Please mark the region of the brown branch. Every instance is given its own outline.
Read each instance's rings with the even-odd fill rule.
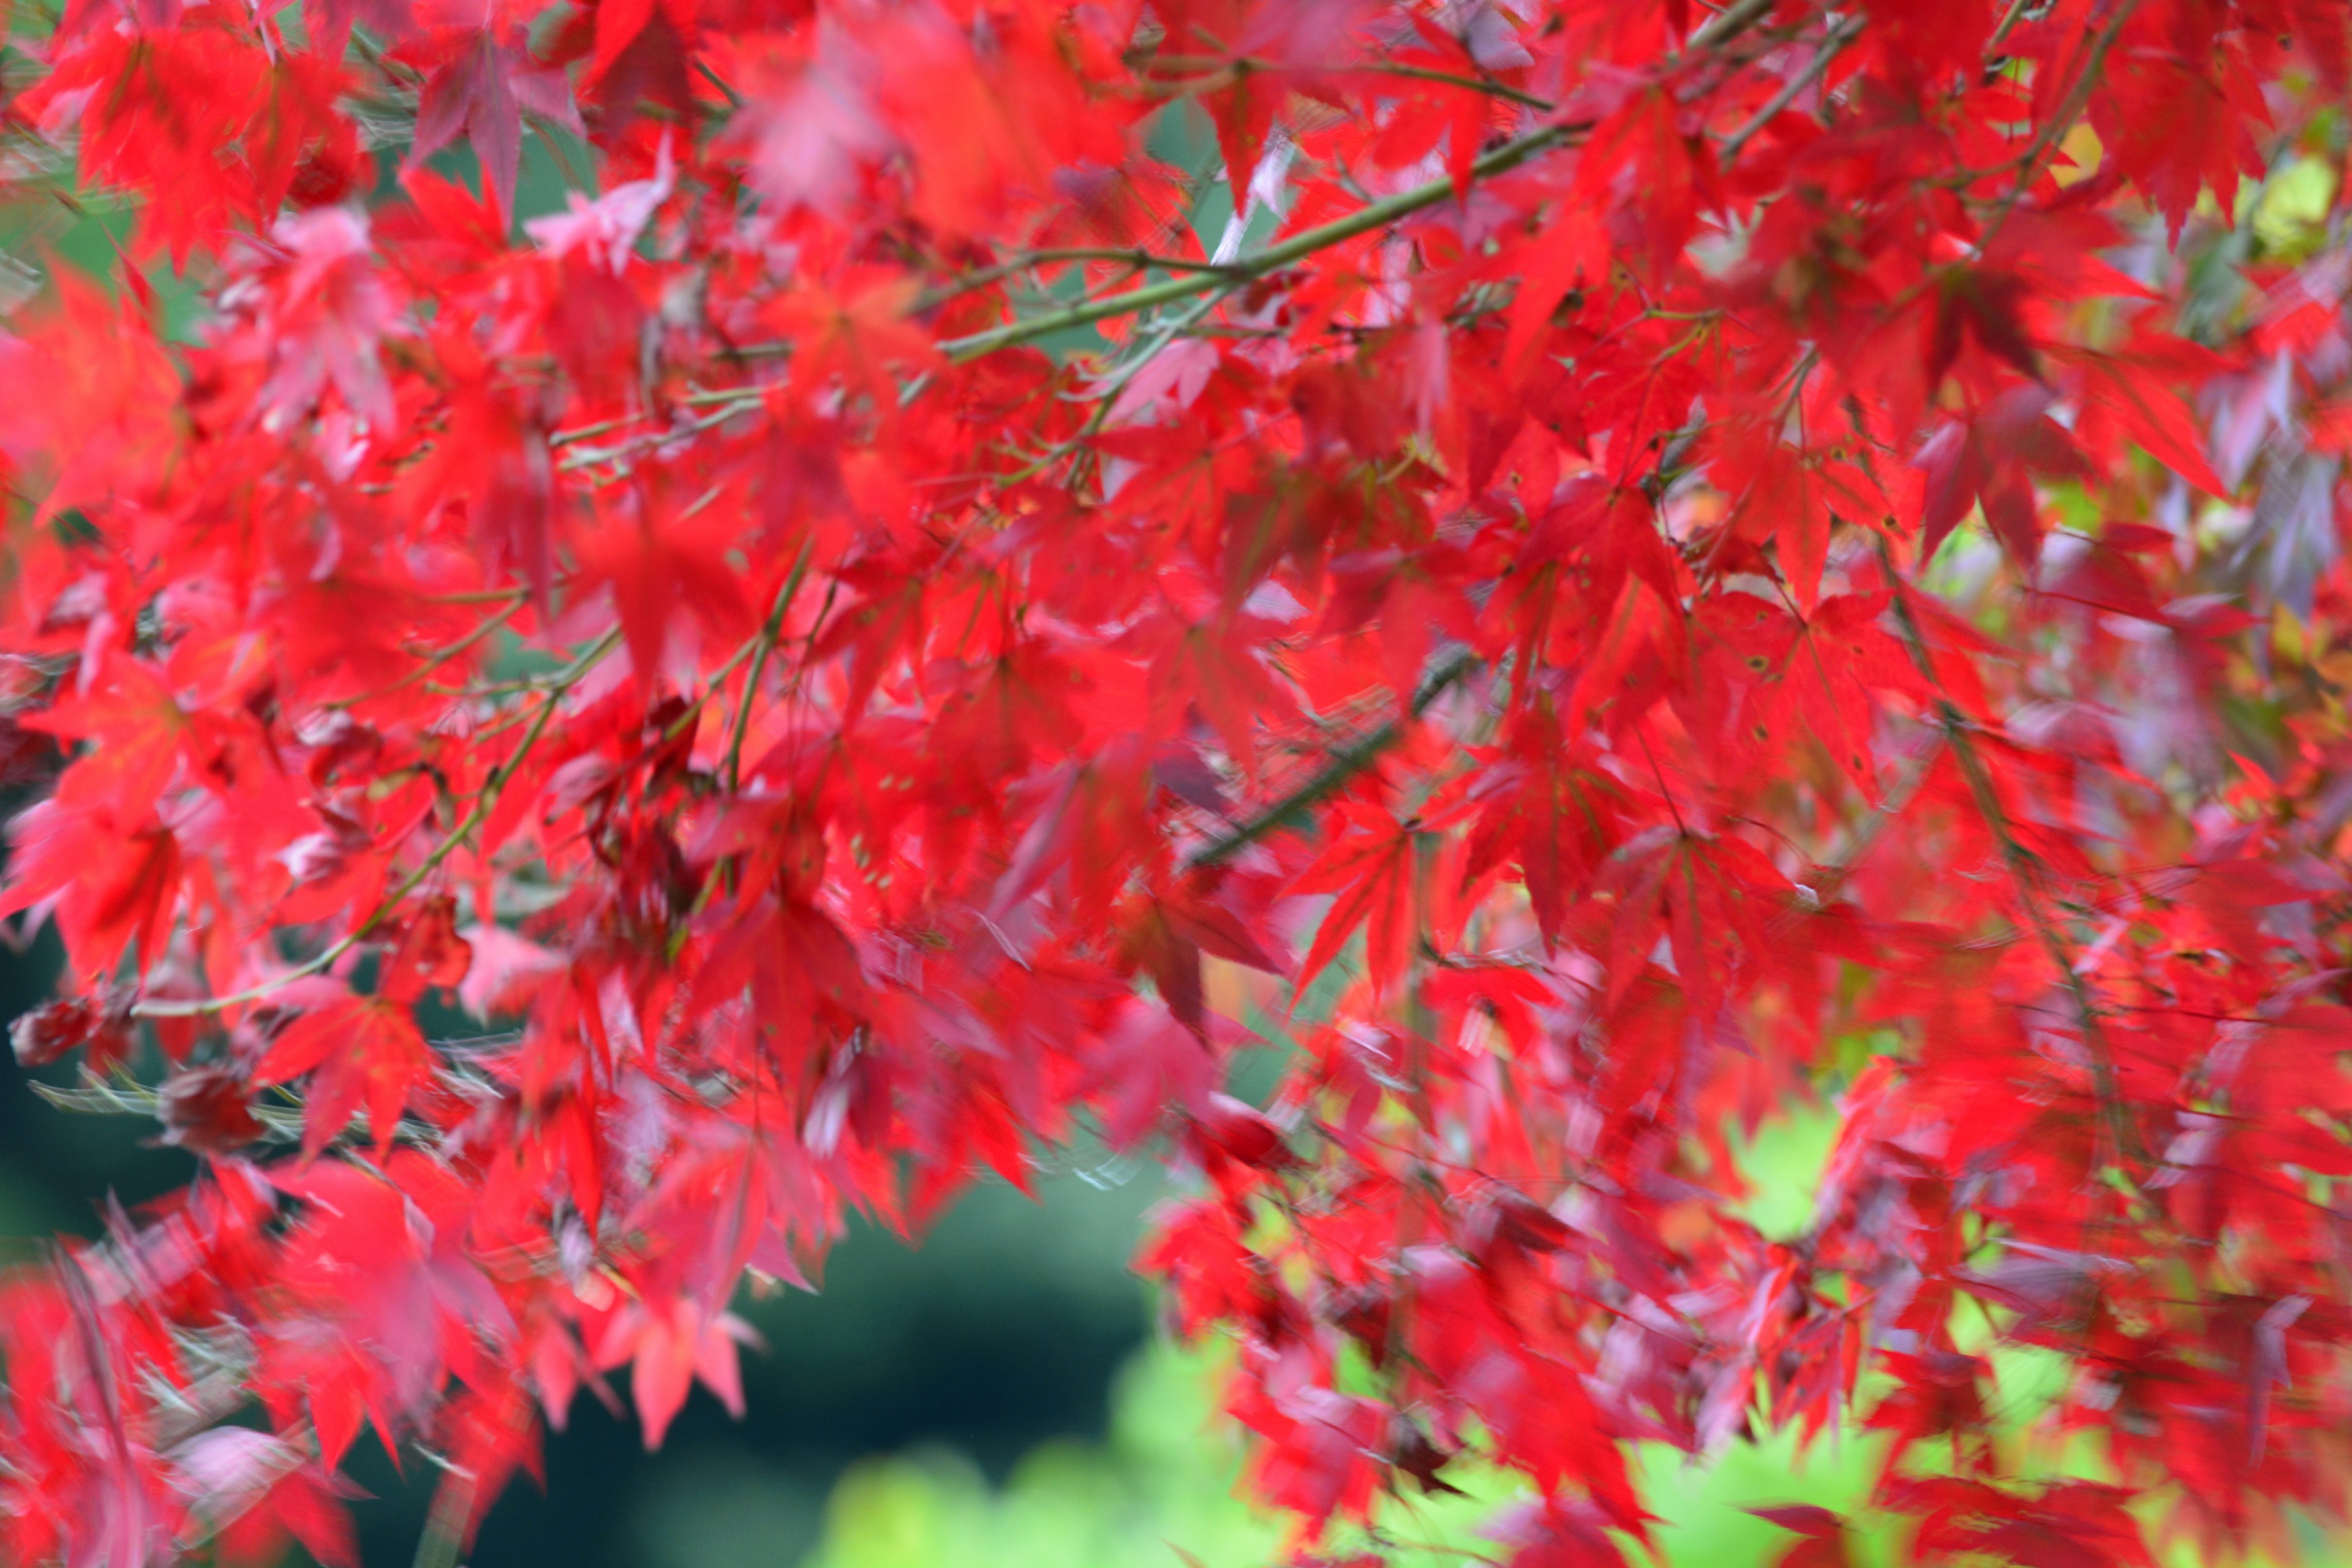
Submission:
[[[1187,871],[1223,863],[1250,846],[1297,820],[1314,805],[1345,785],[1403,737],[1402,723],[1392,718],[1356,741],[1331,752],[1324,764],[1297,788],[1191,855],[1184,863]],[[1480,659],[1465,648],[1442,659],[1423,679],[1408,704],[1411,716],[1417,719],[1446,691],[1479,667]]]
[[[1879,541],[1880,560],[1894,591],[1892,610],[1911,660],[1935,694],[1935,714],[1979,813],[2009,868],[2023,915],[2076,1005],[2100,1108],[2117,1159],[2147,1163],[2147,1153],[2122,1103],[2114,1054],[2101,1024],[2101,1010],[2065,940],[2042,902],[2037,885],[2044,870],[2043,862],[2017,835],[1975,742],[1972,724],[1944,691],[1919,624],[1883,539]]]
[[[1806,66],[1746,122],[1726,138],[1719,154],[1720,161],[1728,163],[1755,134],[1790,106],[1800,94],[1824,72],[1832,60],[1863,31],[1866,20],[1859,16],[1843,19],[1831,28]]]

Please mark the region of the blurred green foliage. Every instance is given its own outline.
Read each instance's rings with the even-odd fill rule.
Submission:
[[[1027,1455],[997,1489],[962,1456],[937,1449],[859,1463],[838,1482],[825,1509],[823,1541],[803,1563],[806,1568],[1091,1568],[1098,1564],[1181,1563],[1178,1550],[1210,1568],[1241,1568],[1270,1561],[1281,1542],[1279,1525],[1236,1499],[1241,1457],[1237,1435],[1213,1420],[1214,1367],[1211,1357],[1158,1345],[1134,1359],[1118,1377],[1110,1431],[1103,1443],[1053,1440]]]
[[[837,1483],[825,1509],[823,1538],[801,1568],[1257,1568],[1276,1559],[1284,1543],[1282,1523],[1238,1499],[1242,1462],[1236,1432],[1213,1415],[1219,1358],[1161,1345],[1141,1353],[1119,1377],[1109,1437],[1098,1445],[1060,1439],[1036,1448],[995,1489],[967,1458],[937,1448],[860,1462]],[[1695,1464],[1662,1447],[1641,1454],[1645,1496],[1660,1517],[1655,1541],[1666,1564],[1705,1568],[1766,1563],[1794,1538],[1745,1511],[1748,1508],[1802,1501],[1845,1509],[1865,1492],[1878,1445],[1851,1438],[1801,1457],[1792,1434],[1780,1434],[1759,1446],[1737,1446],[1710,1462]],[[1465,1562],[1497,1550],[1481,1531],[1513,1492],[1496,1477],[1468,1472],[1454,1478],[1467,1496],[1387,1499],[1374,1526],[1393,1562]],[[720,1550],[710,1562],[752,1562]]]
[[[1031,1451],[996,1488],[962,1455],[934,1447],[856,1463],[840,1479],[824,1508],[822,1536],[802,1568],[1255,1568],[1276,1559],[1285,1543],[1281,1522],[1239,1500],[1243,1458],[1238,1432],[1214,1411],[1223,1359],[1213,1347],[1185,1352],[1160,1342],[1138,1355],[1118,1376],[1107,1437],[1097,1443],[1056,1438]],[[1794,1538],[1745,1511],[1749,1508],[1803,1501],[1844,1510],[1866,1491],[1881,1445],[1849,1433],[1801,1455],[1793,1434],[1783,1433],[1696,1464],[1660,1445],[1643,1449],[1638,1462],[1664,1561],[1693,1568],[1768,1563]],[[1394,1561],[1473,1562],[1497,1550],[1480,1531],[1514,1493],[1507,1480],[1467,1469],[1446,1477],[1467,1495],[1387,1499],[1372,1525]],[[1835,1133],[1834,1118],[1817,1111],[1769,1121],[1743,1152],[1743,1171],[1753,1184],[1747,1217],[1772,1235],[1801,1230],[1810,1214],[1814,1185]],[[761,1561],[736,1531],[751,1512],[719,1510],[695,1522],[678,1519],[680,1554],[710,1565]]]

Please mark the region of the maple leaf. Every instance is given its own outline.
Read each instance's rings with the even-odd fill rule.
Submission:
[[[2129,351],[2118,353],[2066,348],[2053,350],[2053,357],[2080,368],[2083,381],[2087,442],[2100,441],[2105,421],[2147,449],[2182,479],[2218,498],[2229,491],[2208,461],[2204,439],[2189,409],[2163,390],[2164,382],[2150,380],[2150,375],[2193,363],[2210,375],[2221,366],[2189,344],[2145,337]]]
[[[1776,1560],[1777,1568],[1845,1568],[1849,1563],[1844,1520],[1831,1510],[1812,1504],[1748,1509],[1748,1513],[1800,1535],[1801,1540],[1785,1549]]]
[[[823,393],[838,375],[850,391],[863,394],[886,406],[898,401],[900,376],[915,376],[936,368],[940,360],[930,334],[908,318],[916,290],[886,276],[851,274],[838,289],[820,288],[781,295],[770,311],[769,323],[793,344],[793,384],[809,394]]]
[[[622,494],[593,531],[583,530],[574,541],[580,577],[586,585],[601,585],[611,595],[635,667],[651,674],[664,669],[674,637],[695,621],[722,633],[740,633],[750,616],[738,574],[724,560],[734,532],[723,515],[706,511],[680,516],[657,488],[648,485]]]
[[[1404,971],[1409,945],[1414,939],[1415,889],[1421,839],[1418,822],[1400,821],[1378,807],[1352,804],[1343,809],[1344,830],[1288,888],[1295,894],[1329,893],[1337,897],[1318,928],[1315,941],[1299,970],[1297,984],[1303,990],[1331,962],[1360,928],[1367,931],[1367,969],[1376,988],[1386,988]]]
[[[94,678],[86,687],[26,719],[26,728],[92,745],[76,771],[71,794],[78,798],[110,801],[133,811],[153,808],[185,764],[189,773],[198,773],[211,760],[206,731],[217,730],[184,708],[164,672],[137,658],[113,658],[89,673]]]
[[[14,400],[0,419],[0,447],[18,468],[34,468],[47,485],[39,514],[46,518],[103,500],[110,492],[150,489],[163,479],[184,432],[176,413],[181,380],[135,297],[110,300],[94,283],[66,268],[54,279],[55,312],[30,319],[24,337],[0,337],[0,369],[15,384],[43,386],[41,398]]]
[[[391,996],[341,994],[340,986],[324,987],[316,1003],[278,1031],[253,1071],[255,1083],[283,1084],[311,1074],[304,1112],[303,1145],[306,1154],[316,1155],[361,1111],[366,1112],[379,1160],[396,1137],[403,1111],[435,1080],[435,1059],[405,1004]]]
[[[1462,875],[1475,880],[1508,857],[1517,862],[1539,930],[1548,944],[1559,942],[1571,898],[1580,893],[1608,852],[1607,823],[1613,815],[1618,788],[1589,739],[1570,742],[1562,737],[1552,703],[1541,700],[1516,714],[1507,736],[1507,755],[1472,778],[1464,804],[1477,805],[1479,816],[1464,849]]]
[[[165,1142],[211,1155],[228,1154],[261,1138],[264,1129],[252,1113],[248,1085],[233,1069],[215,1065],[184,1070],[166,1081],[161,1092]]]
[[[1930,1350],[1918,1354],[1888,1354],[1886,1365],[1902,1381],[1871,1415],[1868,1426],[1895,1434],[1883,1463],[1889,1471],[1915,1444],[1935,1437],[1949,1437],[1956,1462],[1967,1439],[1981,1436],[1985,1408],[1980,1383],[1990,1370],[1983,1359],[1948,1351]]]
[[[52,908],[77,962],[100,973],[110,973],[127,947],[135,943],[143,963],[160,956],[159,942],[179,894],[183,862],[178,837],[150,813],[142,817],[120,813],[105,803],[82,807],[59,798],[35,804],[11,822],[12,879],[0,900],[0,918],[39,905]]]
[[[82,137],[81,163],[93,179],[150,196],[147,218],[130,237],[131,255],[144,259],[159,243],[183,266],[196,247],[226,237],[233,216],[258,223],[272,215],[256,208],[257,192],[227,130],[254,127],[256,147],[268,146],[270,121],[264,114],[270,65],[264,56],[216,28],[169,26],[152,32],[132,28],[100,29],[65,51],[25,106],[57,128],[76,121]]]
[[[822,29],[812,55],[781,80],[771,79],[738,119],[720,134],[729,144],[745,149],[748,176],[762,194],[788,212],[808,207],[836,213],[854,196],[863,167],[895,145],[895,134],[873,96],[879,65],[844,29]]]
[[[1549,1499],[1515,1506],[1484,1531],[1511,1551],[1510,1568],[1614,1568],[1625,1561],[1622,1551],[1606,1531],[1604,1518],[1589,1506]]]
[[[10,1029],[12,1051],[22,1067],[44,1067],[77,1049],[84,1050],[90,1071],[103,1073],[130,1056],[134,1043],[126,1009],[91,997],[69,996],[25,1014],[14,1022]]]
[[[556,489],[552,458],[545,426],[488,384],[486,374],[460,377],[450,396],[450,436],[416,471],[416,484],[432,500],[463,499],[485,573],[518,574],[542,604],[555,572],[552,507]]]
[[[244,1427],[221,1427],[199,1434],[173,1450],[173,1461],[187,1490],[198,1497],[206,1511],[234,1521],[224,1535],[223,1551],[236,1561],[265,1561],[291,1536],[327,1568],[358,1568],[356,1533],[345,1501],[358,1491],[299,1454],[284,1439]]]
[[[593,47],[586,75],[611,105],[617,130],[633,114],[645,87],[689,122],[696,110],[687,77],[698,22],[695,0],[603,0],[594,9]]]
[[[1199,1113],[1209,1109],[1218,1066],[1201,1039],[1160,1010],[1136,1002],[1119,1007],[1101,1032],[1094,1055],[1093,1091],[1105,1100],[1104,1134],[1110,1146],[1120,1151],[1135,1146],[1171,1110]]]
[[[2268,117],[2235,50],[2210,46],[2202,59],[2172,39],[2158,40],[2137,29],[2116,51],[2090,105],[2092,121],[2124,176],[2139,183],[2165,218],[2169,237],[2177,242],[2188,212],[2209,184],[2225,211],[2231,210],[2241,171],[2257,174],[2261,167],[2248,121],[2259,125]]]
[[[452,898],[443,895],[424,900],[422,908],[412,918],[379,974],[378,992],[392,1005],[414,1004],[428,988],[459,989],[467,979],[473,962],[472,946],[457,932],[457,905]]]
[[[749,1324],[730,1313],[706,1314],[692,1300],[679,1299],[666,1308],[631,1303],[612,1317],[598,1338],[595,1352],[598,1365],[608,1368],[628,1363],[633,1368],[633,1388],[647,1450],[657,1449],[694,1382],[699,1382],[719,1398],[730,1414],[740,1417],[744,1408],[737,1346],[758,1342]]]
[[[491,30],[446,32],[430,42],[404,45],[401,55],[434,62],[420,94],[415,130],[407,158],[411,169],[466,134],[479,159],[486,191],[504,220],[511,216],[520,162],[521,114],[527,109],[578,133],[582,127],[567,80],[562,73],[535,64],[518,37],[500,38]]]

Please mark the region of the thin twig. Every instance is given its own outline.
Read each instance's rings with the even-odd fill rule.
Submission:
[[[738,789],[740,782],[740,759],[746,738],[752,704],[768,659],[781,634],[782,624],[802,584],[814,548],[814,531],[806,540],[760,633],[742,697],[732,722],[724,763],[725,786],[731,795]]]
[[[2088,57],[2063,101],[2040,129],[2032,143],[2017,161],[2018,176],[1996,209],[1981,227],[1976,244],[1979,255],[1990,244],[2035,178],[2038,164],[2051,147],[2070,130],[2080,116],[2109,54],[2137,6],[2137,0],[2122,0],[2111,22],[2091,47]]]
[[[698,58],[695,62],[697,71],[721,93],[729,104],[730,112],[741,110],[746,100],[705,61]]]
[[[1771,12],[1779,0],[1738,0],[1735,4],[1717,13],[1690,35],[1685,54],[1704,48],[1717,48],[1738,37]]]
[[[443,1478],[436,1489],[427,1521],[413,1561],[413,1568],[457,1568],[463,1547],[466,1526],[470,1519],[479,1479],[472,1471],[445,1462]]]
[[[1832,61],[1862,32],[1866,19],[1857,16],[1842,20],[1830,29],[1808,64],[1745,123],[1725,139],[1719,156],[1724,163],[1733,160],[1747,142],[1793,102],[1797,97],[1822,75]]]
[[[741,414],[759,408],[763,395],[756,393],[719,403],[711,412],[678,424],[638,436],[605,447],[584,447],[568,454],[553,465],[560,471],[576,470],[625,458],[673,441],[684,440],[708,431]],[[710,395],[692,395],[679,401],[710,402]]]
[[[1219,289],[1176,314],[1155,332],[1151,341],[1087,394],[1096,405],[1087,420],[1075,435],[1053,447],[999,482],[1007,485],[1017,483],[1058,463],[1099,433],[1120,394],[1144,368],[1177,337],[1193,329],[1230,291]]]
[[[1371,60],[1338,64],[1329,68],[1335,76],[1366,75],[1385,76],[1428,81],[1506,99],[1540,111],[1552,111],[1557,106],[1553,100],[1486,75],[1469,76],[1391,61]],[[1276,72],[1283,68],[1270,61],[1255,58],[1213,55],[1153,55],[1142,63],[1150,71],[1166,69],[1179,74],[1173,78],[1146,77],[1155,86],[1197,91],[1212,81],[1249,71]]]
[[[511,589],[507,603],[459,639],[427,654],[407,674],[382,687],[352,697],[334,700],[324,705],[331,710],[342,710],[387,696],[418,681],[434,669],[464,652],[505,625],[530,600],[529,589]]]
[[[2000,21],[1988,41],[1986,48],[1989,55],[1994,54],[2030,8],[2032,0],[2011,0]]]
[[[1139,247],[1059,247],[1027,251],[988,267],[960,276],[922,293],[909,310],[918,314],[961,295],[1034,268],[1066,263],[1121,262],[1136,272],[1159,270],[1172,273],[1223,273],[1232,270],[1229,264],[1157,254]]]
[[[1239,282],[1264,276],[1329,247],[1383,227],[1414,213],[1454,198],[1458,186],[1450,174],[1368,204],[1353,214],[1306,230],[1253,255],[1238,258],[1217,272],[1199,272],[1079,302],[1066,308],[938,342],[938,350],[952,363],[963,363],[1002,349],[1192,296],[1221,282]],[[1570,145],[1591,131],[1593,121],[1582,121],[1545,126],[1476,158],[1468,171],[1469,181],[1495,177],[1546,153]],[[1771,12],[1778,0],[1738,0],[1693,32],[1685,47],[1666,62],[1671,67],[1703,50],[1717,50],[1741,36]],[[779,341],[736,346],[728,351],[729,357],[742,361],[792,353],[792,343]],[[1488,85],[1467,78],[1451,79],[1467,88]]]

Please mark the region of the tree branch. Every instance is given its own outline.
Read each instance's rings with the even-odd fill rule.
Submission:
[[[1135,272],[1156,270],[1172,273],[1223,274],[1232,271],[1231,264],[1157,254],[1139,247],[1078,247],[1034,249],[959,277],[922,293],[911,308],[916,314],[966,293],[1037,267],[1075,262],[1123,262]]]
[[[1833,59],[1862,32],[1866,20],[1859,16],[1843,19],[1832,27],[1806,66],[1786,82],[1777,94],[1725,140],[1718,156],[1725,163],[1735,158],[1746,142],[1790,105],[1802,91],[1822,75]]]
[[[2023,914],[2076,1005],[2100,1108],[2117,1158],[2147,1163],[2147,1155],[2122,1104],[2114,1054],[2102,1026],[2100,1008],[2063,936],[2042,904],[2035,885],[2043,867],[2040,858],[2017,837],[1975,742],[1969,721],[1944,692],[1922,631],[1883,538],[1879,541],[1880,561],[1894,589],[1892,609],[1911,660],[1936,695],[1937,719],[1979,813],[1995,840],[2011,872]]]
[[[938,348],[951,363],[964,363],[999,350],[1192,296],[1216,286],[1256,278],[1452,198],[1455,185],[1450,177],[1437,179],[1372,203],[1346,216],[1307,230],[1228,265],[1222,272],[1175,278],[940,342]],[[1490,178],[1571,142],[1591,129],[1589,121],[1548,127],[1506,144],[1478,159],[1471,168],[1472,179]]]
[[[1402,738],[1403,726],[1392,718],[1356,741],[1331,752],[1323,766],[1299,786],[1255,816],[1193,853],[1185,862],[1185,869],[1192,870],[1220,864],[1302,816],[1309,808],[1339,789]],[[1481,661],[1466,649],[1458,649],[1443,658],[1423,679],[1408,705],[1411,716],[1417,719],[1446,691],[1477,668]]]
[[[740,779],[740,759],[746,738],[751,708],[766,663],[781,634],[782,624],[802,584],[814,548],[814,532],[806,539],[771,613],[761,629],[743,695],[733,720],[724,759],[724,774],[727,790],[736,791]]]

